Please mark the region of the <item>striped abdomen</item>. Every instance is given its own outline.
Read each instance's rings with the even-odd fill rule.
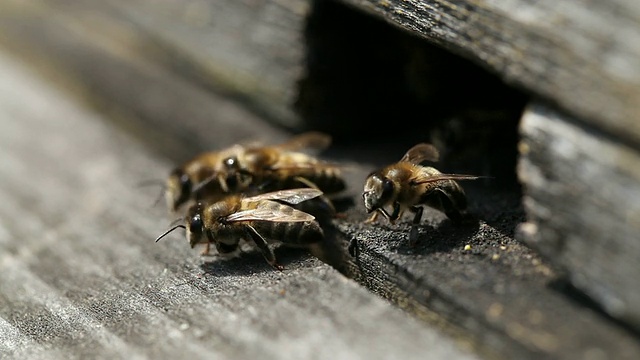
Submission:
[[[322,229],[317,221],[284,221],[280,222],[268,221],[252,221],[251,226],[268,241],[278,241],[292,245],[305,245],[319,242],[324,240],[324,234]],[[284,216],[291,213],[295,210],[289,206],[280,204],[274,202],[272,205],[276,211]]]
[[[331,167],[319,167],[310,169],[301,169],[297,171],[291,170],[284,170],[276,172],[271,185],[277,189],[285,189],[301,187],[316,187],[327,194],[338,193],[346,188],[346,184],[339,169]]]

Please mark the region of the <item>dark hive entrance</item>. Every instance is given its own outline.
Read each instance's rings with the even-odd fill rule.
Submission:
[[[398,159],[405,150],[418,142],[428,141],[436,144],[442,153],[441,168],[446,171],[455,171],[494,176],[498,185],[517,185],[516,168],[517,127],[526,99],[523,94],[507,86],[498,78],[484,69],[465,59],[374,17],[334,1],[316,1],[306,27],[307,52],[307,72],[299,84],[299,97],[295,105],[307,128],[324,131],[333,135],[337,145],[375,144],[388,147]]]

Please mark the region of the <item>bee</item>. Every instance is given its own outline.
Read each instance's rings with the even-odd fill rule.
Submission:
[[[293,137],[287,142],[271,146],[251,147],[240,153],[233,154],[224,160],[226,171],[226,178],[236,179],[234,192],[246,191],[250,186],[259,186],[262,191],[271,191],[302,187],[317,188],[325,194],[333,194],[346,189],[346,184],[342,176],[340,167],[336,164],[321,160],[314,156],[300,151],[302,149],[308,149],[323,150],[330,145],[331,139],[328,135],[318,132],[308,132]],[[230,190],[233,185],[225,184]]]
[[[206,244],[205,253],[208,253],[210,244],[214,244],[219,254],[225,258],[239,253],[240,239],[254,243],[260,250],[268,263],[276,269],[284,269],[277,261],[275,254],[269,243],[278,242],[291,246],[309,246],[324,241],[324,235],[323,230],[313,215],[295,209],[291,206],[318,197],[323,193],[319,190],[310,188],[299,188],[271,192],[249,197],[239,194],[232,194],[219,201],[211,203],[200,202],[193,205],[189,208],[182,224],[175,225],[157,238],[156,242],[177,228],[186,228],[186,236],[192,248],[199,244]]]
[[[330,145],[331,139],[328,135],[317,132],[307,132],[293,137],[287,141],[279,144],[264,146],[254,144],[248,146],[236,145],[218,152],[211,152],[200,155],[173,171],[167,181],[166,196],[169,209],[175,211],[183,204],[191,200],[218,200],[224,195],[237,193],[254,194],[292,188],[306,187],[320,189],[325,194],[336,193],[346,188],[346,184],[341,174],[340,166],[319,159],[309,154],[299,151],[303,149],[323,150]],[[326,199],[327,203],[332,207],[331,203]]]
[[[199,200],[204,193],[224,195],[225,191],[221,184],[226,184],[228,179],[223,179],[225,167],[224,160],[229,157],[236,156],[244,150],[244,147],[240,145],[235,145],[218,151],[206,152],[201,154],[186,162],[172,171],[166,181],[165,188],[165,199],[168,207],[171,212],[175,212],[184,204],[191,200]],[[215,177],[216,181],[212,181]]]
[[[380,213],[393,224],[408,209],[415,214],[413,220],[409,236],[409,246],[415,246],[418,238],[418,226],[421,220],[423,212],[423,205],[439,210],[454,222],[462,221],[466,212],[467,204],[467,199],[463,189],[456,180],[472,180],[480,178],[479,176],[456,174],[444,174],[432,167],[419,165],[425,161],[437,162],[439,158],[439,152],[432,144],[422,143],[410,148],[399,162],[386,166],[371,173],[366,179],[362,195],[366,211],[373,214],[365,222],[370,223],[374,222]],[[391,204],[393,210],[390,214],[384,207]]]

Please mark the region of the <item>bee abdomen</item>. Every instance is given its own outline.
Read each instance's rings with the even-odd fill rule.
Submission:
[[[311,183],[321,190],[325,193],[336,193],[346,189],[346,184],[341,174],[340,170],[332,168],[318,168],[312,172],[305,174],[301,174],[291,179],[294,183],[291,186],[300,186],[300,181],[295,180],[301,178]]]
[[[322,241],[324,237],[323,230],[316,221],[308,221],[306,222],[262,222],[255,224],[256,230],[267,239],[278,241],[289,244],[302,245],[314,243]]]
[[[346,184],[339,170],[335,169],[327,168],[329,169],[323,169],[318,172],[318,176],[309,180],[313,182],[317,185],[319,189],[326,193],[336,193],[341,191],[346,188]]]
[[[420,202],[445,213],[449,218],[455,222],[460,221],[467,207],[467,200],[464,192],[460,186],[455,182],[451,180],[444,181],[431,192],[422,196]]]

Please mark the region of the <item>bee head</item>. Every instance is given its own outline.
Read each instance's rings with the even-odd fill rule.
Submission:
[[[384,206],[393,198],[394,190],[394,185],[391,180],[377,173],[371,173],[365,182],[364,189],[362,195],[365,207],[368,213],[370,213],[375,210]]]
[[[196,245],[200,243],[207,243],[208,241],[205,234],[205,228],[204,223],[202,217],[202,213],[203,207],[202,203],[198,203],[189,208],[187,212],[186,221],[187,224],[186,229],[186,235],[192,249]]]
[[[226,158],[223,162],[224,164],[226,177],[224,179],[225,183],[230,192],[240,192],[251,184],[252,177],[249,171],[242,166],[242,162],[239,161],[238,156],[234,155]]]
[[[234,156],[227,157],[223,162],[226,169],[229,170],[237,170],[239,167],[237,156],[234,155]]]
[[[182,169],[177,169],[172,172],[167,180],[165,198],[169,209],[176,211],[178,207],[188,201],[190,197],[193,186],[192,182],[188,174],[186,174]]]

